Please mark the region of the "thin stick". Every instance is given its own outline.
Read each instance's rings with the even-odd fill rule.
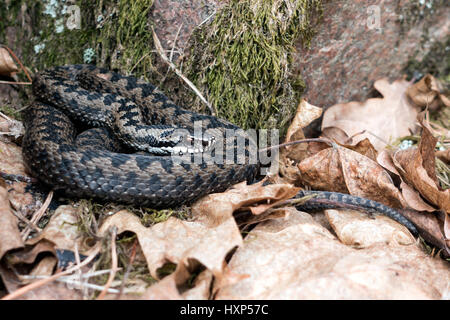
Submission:
[[[104,287],[104,289],[100,294],[97,299],[98,300],[103,300],[109,289],[115,277],[116,273],[118,269],[118,263],[116,247],[116,241],[117,229],[115,226],[111,231],[111,252],[112,266],[109,278],[108,278],[107,282]]]
[[[161,57],[174,71],[196,94],[206,105],[209,109],[212,115],[215,116],[216,114],[215,110],[213,108],[210,103],[206,100],[200,92],[190,80],[186,78],[176,66],[169,59],[164,52],[164,50],[153,28],[152,27],[153,38],[155,46],[158,52]]]
[[[129,262],[128,262],[126,270],[120,287],[119,293],[117,296],[117,300],[119,300],[124,291],[126,282],[129,276],[136,254],[136,250],[138,242],[137,238],[136,238],[133,244]]]
[[[36,225],[46,211],[52,199],[53,195],[53,191],[50,191],[44,203],[40,209],[35,212],[33,216],[29,221],[35,225]],[[27,226],[22,232],[22,240],[25,241],[32,229]]]
[[[259,153],[260,152],[268,151],[274,149],[288,146],[298,144],[309,142],[321,142],[326,143],[333,147],[333,148],[337,147],[337,144],[332,141],[328,139],[318,138],[306,138],[308,139],[304,139],[288,142],[273,146],[267,147],[268,148],[259,149]]]
[[[19,59],[10,48],[4,45],[1,45],[1,47],[5,48],[19,65],[21,69],[22,69],[29,80],[29,82],[13,82],[12,84],[18,84],[28,85],[32,84],[32,79],[28,72]],[[0,81],[0,83],[6,83],[11,84],[10,82],[8,81]]]
[[[97,249],[81,263],[63,272],[59,272],[52,276],[32,283],[17,290],[1,298],[1,300],[9,300],[16,299],[21,296],[28,292],[45,285],[61,277],[71,273],[77,270],[91,262],[96,256],[100,251],[100,245]]]

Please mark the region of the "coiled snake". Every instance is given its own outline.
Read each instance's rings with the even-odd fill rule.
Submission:
[[[178,206],[195,200],[206,194],[223,191],[232,185],[245,180],[253,181],[260,165],[252,157],[257,153],[256,142],[238,127],[224,120],[183,109],[173,103],[154,86],[136,78],[122,75],[90,65],[72,65],[49,69],[36,75],[33,81],[33,92],[36,99],[23,115],[26,131],[23,142],[23,156],[30,172],[52,188],[77,197],[91,197],[157,208]],[[349,195],[321,191],[315,193],[320,202],[308,202],[298,209],[314,209],[338,207],[345,202],[371,212],[375,211],[388,216],[408,227],[414,234],[418,234],[415,226],[394,209],[374,201]],[[302,190],[298,196],[310,193]],[[226,160],[221,152],[228,152]],[[321,204],[320,199],[331,200]],[[226,145],[226,151],[221,150]]]

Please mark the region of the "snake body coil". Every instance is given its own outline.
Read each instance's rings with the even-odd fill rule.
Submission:
[[[23,142],[23,153],[25,161],[31,173],[52,188],[77,197],[91,197],[157,208],[177,206],[191,202],[208,193],[222,192],[232,185],[244,180],[252,181],[258,172],[256,142],[237,126],[212,116],[204,115],[183,109],[173,103],[151,84],[89,65],[73,65],[50,69],[37,74],[33,82],[33,90],[36,100],[24,113],[26,131]],[[411,222],[394,209],[374,201],[350,195],[320,191],[300,191],[297,196],[312,195],[316,197],[297,208],[305,210],[339,208],[345,204],[353,208],[384,214],[406,226],[415,236],[419,233]],[[178,160],[172,156],[178,154],[188,156]],[[195,123],[199,124],[200,134],[196,133]],[[136,153],[136,149],[146,153]]]
[[[255,141],[246,136],[237,126],[212,116],[204,115],[183,109],[173,103],[151,84],[89,65],[73,65],[50,69],[38,74],[33,81],[33,90],[36,100],[25,112],[24,119],[26,130],[23,143],[23,156],[31,173],[53,188],[78,197],[92,197],[158,208],[176,206],[191,202],[208,193],[221,192],[237,182],[254,179],[258,168],[257,164],[249,164],[250,148],[256,148]],[[224,136],[226,130],[233,130],[244,139],[243,162],[194,161],[198,150],[188,151],[189,144],[178,148],[180,140],[194,136],[194,122],[198,122],[207,139],[200,137],[200,148],[213,139]],[[231,142],[232,160],[237,160],[238,138],[227,138],[227,144]],[[175,161],[171,154],[183,151],[191,161]],[[131,153],[130,146],[150,153],[145,154]],[[176,135],[176,130],[181,128],[188,133],[184,135]],[[218,150],[212,147],[209,154],[214,157]],[[119,140],[113,136],[119,132]],[[95,128],[83,131],[91,126]]]

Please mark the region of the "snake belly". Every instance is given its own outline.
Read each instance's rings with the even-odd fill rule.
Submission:
[[[256,142],[236,126],[224,120],[183,109],[173,103],[153,85],[133,77],[123,75],[90,65],[71,65],[49,69],[36,75],[33,81],[34,101],[24,113],[25,135],[23,141],[23,156],[30,173],[53,189],[74,197],[95,198],[157,208],[173,207],[189,203],[209,193],[222,192],[232,185],[245,180],[252,181],[258,172],[258,163],[250,163],[251,150],[256,150]],[[224,136],[226,130],[232,130],[246,142],[242,153],[243,161],[237,161],[239,148],[237,142],[238,138],[226,138],[227,145],[231,145],[232,161],[198,161],[197,154],[188,155],[189,161],[176,161],[170,156],[161,156],[150,154],[134,153],[114,136],[115,129],[111,128],[114,116],[120,110],[120,116],[138,135],[141,131],[136,129],[139,120],[153,126],[160,136],[151,136],[150,140],[157,144],[166,127],[179,127],[191,131],[195,122],[201,122],[201,129],[217,137]],[[127,107],[136,105],[139,109]]]

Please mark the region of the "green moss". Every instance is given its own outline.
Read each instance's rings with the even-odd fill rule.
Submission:
[[[210,24],[194,33],[191,53],[184,73],[200,88],[205,92],[210,101],[216,108],[218,115],[244,128],[285,128],[295,110],[303,87],[302,80],[290,77],[289,68],[294,51],[294,44],[300,37],[304,44],[308,45],[313,33],[309,22],[313,15],[321,12],[321,1],[317,0],[288,1],[274,0],[245,1],[232,0],[221,9]],[[195,109],[205,111],[204,105],[196,98],[193,102]]]
[[[0,105],[0,112],[1,112],[7,116],[16,120],[22,121],[22,114],[16,110],[16,109],[9,105],[5,105]]]
[[[11,47],[14,51],[19,52],[24,64],[34,71],[57,65],[80,63],[92,63],[121,71],[125,73],[133,73],[139,76],[146,77],[152,68],[153,62],[151,31],[148,18],[148,14],[154,0],[129,1],[125,0],[78,0],[73,3],[80,8],[81,28],[69,30],[67,26],[69,15],[63,11],[71,4],[65,0],[52,1],[48,0],[17,0],[0,3],[0,43],[6,43],[6,27],[13,27],[16,34],[16,43]],[[92,50],[95,54],[92,61],[86,61],[86,50]],[[53,15],[49,14],[47,8],[51,2]],[[26,28],[22,27],[25,20]]]

